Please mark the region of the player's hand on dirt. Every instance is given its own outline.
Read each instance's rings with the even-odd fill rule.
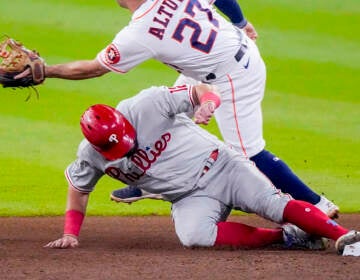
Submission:
[[[247,22],[247,23],[243,29],[249,38],[253,40],[254,42],[258,38],[258,34],[253,25],[249,22]]]
[[[74,248],[78,247],[79,243],[77,236],[64,234],[63,237],[60,238],[54,241],[52,241],[45,245],[44,247],[49,248],[57,248],[61,249],[70,248]]]
[[[209,122],[214,113],[216,106],[214,102],[210,101],[208,102],[206,102],[199,106],[194,115],[194,120],[196,124],[203,124],[207,125]]]

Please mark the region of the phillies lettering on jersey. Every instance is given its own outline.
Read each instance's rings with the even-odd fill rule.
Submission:
[[[118,168],[112,166],[107,168],[105,171],[105,173],[112,177],[120,180],[124,177],[133,182],[140,179],[158,158],[161,154],[166,148],[171,139],[171,133],[164,133],[160,138],[160,139],[155,142],[152,149],[147,150],[141,149],[137,149],[129,160],[137,166],[139,170],[133,170],[129,173],[125,173]]]
[[[111,177],[121,181],[125,181],[130,180],[128,181],[134,182],[140,179],[145,173],[145,172],[137,168],[133,168],[132,167],[131,172],[127,173],[123,172],[120,168],[113,166],[106,168],[105,173]]]

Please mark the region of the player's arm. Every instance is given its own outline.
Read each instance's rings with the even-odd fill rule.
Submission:
[[[246,26],[247,22],[247,21],[243,14],[242,10],[240,6],[236,0],[215,0],[214,5],[225,15],[226,15],[233,24],[240,28],[244,28]]]
[[[78,237],[86,211],[89,195],[89,193],[83,193],[75,189],[73,186],[69,185],[68,190],[67,199],[67,203],[65,217],[64,232],[62,237],[56,240],[50,242],[43,247],[51,248],[76,248],[79,244]]]
[[[92,78],[99,77],[111,71],[107,69],[101,65],[97,59],[92,60],[83,60],[75,61],[63,64],[51,65],[45,67],[45,78],[57,78],[75,80],[79,80]]]
[[[194,114],[194,119],[195,123],[199,124],[203,124],[207,125],[208,124],[216,109],[220,106],[221,102],[221,96],[216,86],[211,85],[207,84],[201,84],[193,86],[192,91],[192,97],[194,105],[198,106]]]
[[[240,6],[236,0],[216,0],[214,4],[223,14],[227,16],[232,23],[239,28],[243,29],[250,38],[255,41],[257,39],[258,35],[254,27],[251,23],[247,21],[244,15]]]
[[[186,113],[184,114],[190,118],[194,118],[195,123],[200,124],[207,124],[212,116],[216,108],[220,105],[221,101],[220,94],[216,86],[208,84],[201,84],[195,85],[180,85],[173,87],[154,87],[139,94],[135,99],[140,97],[143,102],[137,104],[144,104],[141,109],[143,116],[148,115],[149,119],[158,113],[166,118],[172,118],[176,115]]]
[[[99,77],[111,71],[101,65],[97,59],[92,60],[80,60],[62,64],[50,65],[45,65],[45,78],[58,78],[72,80],[79,80],[92,78]],[[27,70],[14,77],[17,79],[25,77],[31,74],[28,68]]]

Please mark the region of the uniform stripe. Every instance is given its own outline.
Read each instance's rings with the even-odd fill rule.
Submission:
[[[68,173],[68,169],[66,169],[64,173],[65,173],[65,176],[70,186],[74,188],[76,190],[82,193],[89,193],[92,191],[85,191],[78,188],[74,185]]]
[[[171,87],[168,87],[170,93],[172,94],[183,91],[187,91],[189,99],[194,109],[196,105],[195,105],[193,98],[192,90],[193,92],[193,87],[192,85],[188,85],[184,84],[185,85],[179,85]]]
[[[170,93],[173,93],[181,91],[186,91],[188,90],[188,86],[184,84],[185,85],[179,85],[171,87],[168,87],[170,91]]]
[[[120,73],[127,73],[127,71],[123,71],[118,69],[114,67],[109,64],[103,59],[101,54],[100,53],[97,57],[97,58],[100,63],[101,64],[112,71]]]
[[[137,17],[132,20],[134,20],[141,19],[139,18],[143,17],[150,12],[153,8],[158,2],[160,0],[158,0],[154,1],[154,2],[149,9],[142,14]]]
[[[193,90],[195,90],[192,85],[189,85],[188,89],[188,93],[190,101],[194,109],[196,106],[196,105],[193,99],[193,93],[192,95]]]
[[[247,157],[247,153],[243,143],[243,139],[242,139],[240,130],[238,122],[236,105],[235,98],[235,91],[233,82],[231,77],[228,73],[227,76],[227,77],[231,86],[232,103],[234,120],[235,122],[235,126],[241,149],[242,149],[244,156]]]

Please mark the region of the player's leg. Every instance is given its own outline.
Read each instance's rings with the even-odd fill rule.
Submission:
[[[286,248],[291,247],[297,247],[320,250],[325,248],[321,239],[317,238],[310,239],[308,234],[296,227],[288,224],[284,226],[276,228],[263,228],[250,226],[242,223],[225,221],[230,212],[230,208],[219,201],[208,197],[205,193],[200,196],[193,196],[187,197],[173,204],[172,209],[172,215],[175,226],[176,233],[180,241],[184,246],[189,247],[201,246],[205,247],[218,246],[226,246],[246,248],[257,248],[275,244],[284,244]]]
[[[231,246],[253,248],[257,248],[276,243],[283,243],[283,230],[280,228],[273,229],[252,227],[241,223],[229,222],[225,222],[226,218],[230,212],[230,209],[218,201],[205,196],[189,196],[177,202],[172,205],[172,215],[176,233],[181,243],[187,247],[202,246],[206,247],[217,246]]]
[[[350,230],[340,225],[333,220],[332,220],[319,209],[308,202],[296,200],[291,200],[284,209],[284,220],[293,223],[308,233],[313,235],[325,237],[336,241],[335,246],[338,254],[343,254],[345,249],[348,245],[354,250],[360,251],[360,231]]]
[[[262,151],[254,156],[250,157],[251,160],[255,162],[257,167],[271,180],[273,184],[283,192],[291,194],[294,199],[306,201],[315,205],[330,217],[334,218],[338,216],[339,207],[325,197],[324,196],[320,196],[312,191],[290,168],[285,162],[273,154],[266,150],[262,150]]]
[[[282,244],[284,240],[283,229],[281,228],[263,228],[250,226],[242,223],[232,222],[221,222],[217,224],[217,233],[216,240],[214,246],[229,246],[249,248],[257,248],[266,246],[274,244]]]
[[[247,212],[252,212],[277,223],[292,223],[304,231],[311,236],[325,237],[337,241],[337,249],[341,254],[345,245],[356,243],[360,241],[360,232],[348,230],[335,222],[319,209],[313,205],[304,201],[294,200],[286,194],[277,191],[265,175],[264,175],[252,164],[239,158],[229,163],[227,167],[227,176],[232,178],[232,183],[217,193],[210,193],[219,197],[233,199],[229,203],[233,205],[237,208]],[[217,178],[213,179],[215,185],[220,183]]]

